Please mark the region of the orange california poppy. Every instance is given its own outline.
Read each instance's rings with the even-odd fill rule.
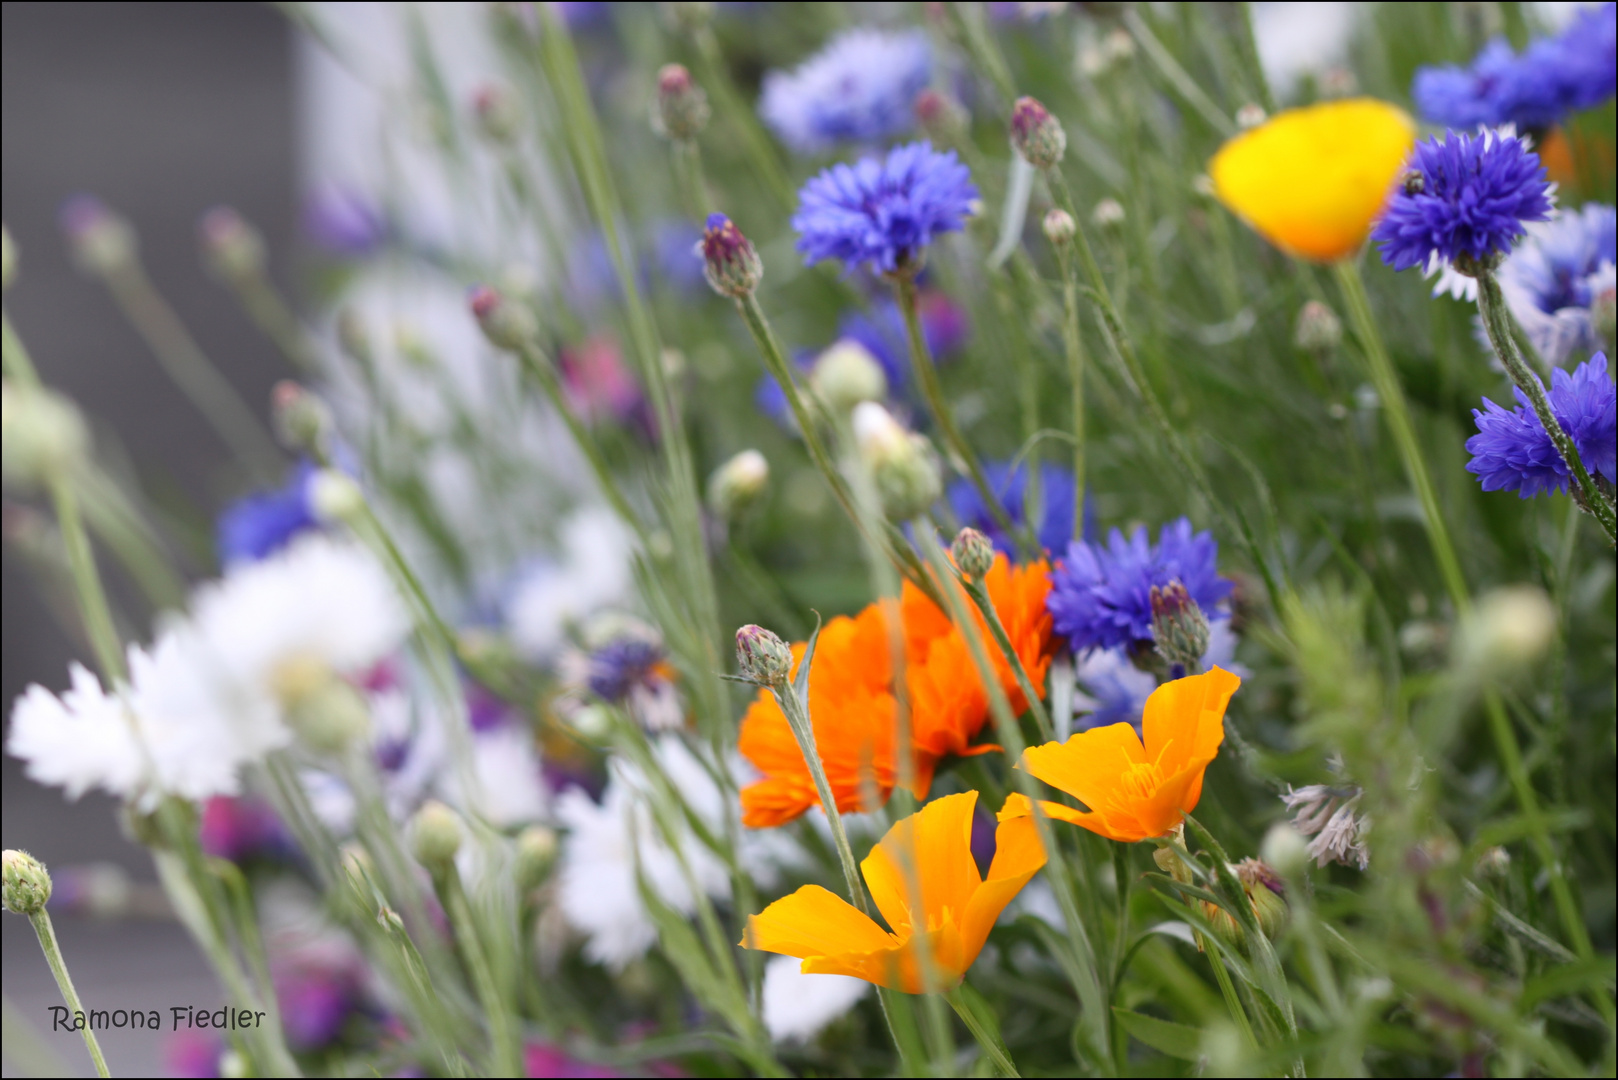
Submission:
[[[1380,214],[1414,144],[1417,129],[1409,116],[1393,105],[1369,97],[1326,102],[1282,112],[1225,143],[1210,162],[1209,173],[1218,199],[1284,252],[1319,262],[1332,262],[1354,255],[1365,242],[1372,224]]]
[[[898,711],[887,625],[875,603],[856,616],[833,618],[821,630],[809,680],[810,713],[817,747],[840,811],[865,810],[863,784],[871,784],[884,802],[898,780],[896,733]],[[905,683],[910,711],[916,796],[924,799],[940,759],[985,752],[996,747],[972,744],[989,719],[988,698],[964,639],[943,611],[907,582],[897,608],[905,639]],[[819,803],[815,786],[785,717],[769,691],[761,689],[742,720],[738,749],[764,776],[742,791],[743,822],[752,828],[785,824]],[[990,597],[1034,685],[1043,686],[1052,647],[1051,620],[1043,604],[1050,586],[1045,562],[1013,567],[1002,554],[984,578]],[[1027,707],[1009,663],[1000,655],[980,617],[974,613],[1002,686],[1017,712]],[[797,644],[793,653],[800,661],[805,647]]]
[[[1064,743],[1054,742],[1026,750],[1020,768],[1089,806],[1088,812],[1044,800],[1040,804],[1049,817],[1074,823],[1113,840],[1132,842],[1163,836],[1173,830],[1199,802],[1205,770],[1215,757],[1223,739],[1223,715],[1241,679],[1217,666],[1206,673],[1175,680],[1158,687],[1146,701],[1143,720],[1144,745],[1131,724],[1119,723],[1073,735]],[[1009,796],[1000,818],[1030,814],[1029,801],[1022,795]]]
[[[1000,913],[1047,860],[1030,817],[1003,820],[996,830],[996,851],[986,879],[979,873],[969,845],[977,791],[942,797],[894,825],[860,866],[876,906],[893,932],[821,886],[807,885],[750,918],[743,946],[802,958],[802,972],[847,975],[909,993],[921,993],[924,981],[913,939],[923,932],[940,991],[955,987],[976,959]],[[906,863],[914,867],[923,910],[917,918],[904,870]]]

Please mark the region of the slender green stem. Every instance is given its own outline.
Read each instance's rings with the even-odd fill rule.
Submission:
[[[1260,1045],[1246,1012],[1223,961],[1216,948],[1207,942],[1201,931],[1195,931],[1199,949],[1207,956],[1230,1014],[1248,1045],[1256,1049]]]
[[[505,994],[501,993],[476,927],[471,908],[458,872],[452,862],[434,876],[435,886],[462,953],[489,1026],[491,1045],[491,1076],[518,1076],[522,1070],[519,1033]]]
[[[963,984],[942,994],[994,1065],[1007,1077],[1020,1077],[1019,1073],[999,1032],[989,1025],[973,1006],[973,1002],[969,998],[970,990]]]
[[[84,1015],[85,1011],[79,998],[61,953],[49,912],[42,908],[29,916],[43,952],[67,1007],[73,1015]],[[81,1029],[81,1035],[99,1076],[107,1078],[111,1075],[94,1032],[87,1021]]]
[[[907,332],[912,370],[930,411],[952,453],[965,468],[981,499],[998,526],[1009,536],[1020,536],[1021,532],[1012,520],[988,480],[976,455],[956,424],[952,411],[945,400],[919,321],[916,286],[913,274],[899,273],[893,280]]]
[[[1518,349],[1511,325],[1511,317],[1498,282],[1491,271],[1481,268],[1477,275],[1478,289],[1477,302],[1482,321],[1493,348],[1517,386],[1528,398],[1536,416],[1572,475],[1576,486],[1574,494],[1577,505],[1596,519],[1606,533],[1610,543],[1618,543],[1618,526],[1612,502],[1599,491],[1587,470],[1573,440],[1552,411],[1543,383],[1529,368]]]
[[[685,211],[695,221],[702,222],[712,210],[713,203],[708,191],[703,169],[700,145],[695,139],[676,139],[671,142],[671,154],[677,187]]]
[[[1000,618],[984,583],[980,580],[968,579],[963,576],[962,580],[969,595],[982,615],[996,644],[1012,670],[1026,701],[1042,740],[1048,742],[1055,740],[1054,729],[1040,689],[1034,685]]]
[[[1235,5],[1238,9],[1239,22],[1237,35],[1239,51],[1248,76],[1253,80],[1258,94],[1258,103],[1269,113],[1275,113],[1276,103],[1258,51],[1254,26],[1253,3],[1241,2]]]
[[[1179,96],[1221,136],[1228,137],[1236,132],[1235,126],[1158,39],[1137,11],[1128,8],[1123,15],[1124,23],[1131,35]]]
[[[769,688],[786,717],[812,777],[831,831],[851,901],[862,913],[869,915],[870,906],[857,864],[850,845],[837,803],[816,745],[815,737],[806,702],[800,699],[790,682],[784,680]]]
[[[125,315],[140,334],[168,375],[245,467],[259,481],[274,482],[285,460],[264,423],[199,347],[182,321],[161,295],[136,261],[106,273],[104,280]]]
[[[781,208],[790,210],[794,204],[795,194],[787,173],[775,149],[751,108],[747,105],[732,79],[721,55],[717,40],[708,26],[697,28],[693,35],[702,83],[716,102],[721,119],[733,127],[760,181]]]
[[[9,317],[9,312],[2,312],[0,316],[0,359],[3,363],[3,374],[17,385],[38,386],[40,381],[36,370],[20,338],[15,331]]]
[[[106,594],[96,566],[95,559],[80,511],[72,478],[58,475],[50,478],[49,485],[85,627],[104,677],[111,684],[122,682],[126,676],[122,651]]]
[[[1083,534],[1085,510],[1085,401],[1084,384],[1086,360],[1080,326],[1077,271],[1064,247],[1059,247],[1058,253],[1063,275],[1063,340],[1070,384],[1072,405],[1074,496],[1073,539],[1080,539]]]
[[[319,374],[318,351],[311,337],[294,312],[261,268],[242,273],[225,275],[222,279],[255,324],[277,347],[292,365],[305,374]]]

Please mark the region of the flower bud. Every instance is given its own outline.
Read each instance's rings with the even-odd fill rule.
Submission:
[[[478,89],[473,97],[473,112],[479,131],[492,142],[498,144],[511,144],[515,139],[521,127],[520,111],[514,94],[504,85],[491,83]]]
[[[387,932],[391,934],[403,934],[406,929],[402,918],[394,908],[384,905],[378,909],[376,917],[377,923]]]
[[[1181,582],[1175,579],[1166,587],[1151,586],[1150,601],[1153,614],[1153,637],[1157,653],[1170,665],[1181,665],[1188,671],[1196,669],[1208,647],[1210,630],[1207,618]]]
[[[335,331],[339,347],[348,356],[364,365],[369,365],[374,357],[370,335],[363,315],[352,306],[346,305],[338,310],[335,321]]]
[[[992,542],[981,532],[969,526],[961,529],[951,546],[951,555],[959,571],[968,578],[980,579],[992,568],[995,558],[995,551]]]
[[[1263,839],[1260,850],[1263,861],[1273,867],[1283,879],[1296,879],[1306,871],[1309,858],[1308,843],[1300,833],[1289,824],[1282,822],[1272,826]]]
[[[272,417],[277,436],[288,449],[323,459],[329,453],[335,421],[330,408],[325,401],[293,380],[282,380],[272,389]]]
[[[752,244],[729,218],[721,213],[709,215],[701,246],[704,260],[704,273],[707,281],[717,293],[735,299],[746,298],[755,290],[762,276],[762,262]]]
[[[66,236],[71,256],[82,271],[97,275],[102,275],[122,269],[133,263],[136,249],[135,236],[129,224],[92,196],[80,195],[67,200],[60,213],[60,224]]]
[[[1310,353],[1326,353],[1336,348],[1342,339],[1342,323],[1329,306],[1317,300],[1309,300],[1301,308],[1295,325],[1294,344],[1300,350]]]
[[[338,754],[369,731],[370,720],[367,704],[356,689],[337,675],[322,661],[298,657],[281,664],[270,675],[271,688],[282,705],[289,725],[305,745],[319,753]]]
[[[1123,206],[1116,199],[1104,198],[1097,203],[1092,211],[1091,220],[1099,228],[1105,230],[1115,229],[1123,224],[1126,214]]]
[[[914,101],[914,112],[918,125],[929,138],[942,146],[949,146],[961,140],[967,133],[971,117],[962,105],[951,95],[929,88],[921,91]]]
[[[480,285],[472,288],[468,295],[469,306],[487,340],[497,348],[508,351],[517,351],[535,341],[539,330],[537,320],[532,312],[521,303],[509,301],[490,285]]]
[[[558,850],[558,840],[554,830],[540,825],[526,827],[515,839],[514,876],[519,889],[524,892],[530,891],[542,883],[554,863]]]
[[[1591,306],[1591,325],[1595,334],[1608,351],[1613,350],[1618,343],[1618,338],[1614,338],[1618,331],[1618,290],[1609,288],[1594,296]]]
[[[228,207],[215,207],[205,214],[199,224],[199,243],[204,263],[213,274],[226,281],[239,281],[263,275],[265,261],[265,246],[260,233],[236,211]]]
[[[1509,870],[1511,862],[1511,855],[1502,845],[1492,845],[1478,854],[1474,869],[1475,874],[1485,877],[1503,877]]]
[[[667,64],[658,72],[656,107],[654,114],[654,127],[662,134],[673,140],[690,140],[698,136],[708,124],[711,112],[705,91],[695,83],[687,69],[681,64]]]
[[[357,482],[347,475],[335,469],[321,469],[314,474],[307,489],[310,506],[315,517],[324,523],[349,523],[360,517],[366,506],[365,496]]]
[[[462,843],[462,829],[459,816],[450,808],[438,800],[429,800],[420,807],[411,822],[410,837],[412,852],[417,861],[435,873],[451,864]]]
[[[769,480],[769,465],[763,454],[755,449],[747,449],[735,455],[714,471],[709,481],[707,493],[708,506],[716,516],[727,521],[733,520],[762,494]]]
[[[863,401],[881,401],[887,394],[887,378],[880,364],[865,346],[853,339],[844,337],[822,352],[816,361],[809,380],[812,389],[834,412],[845,413]]]
[[[0,225],[0,289],[8,290],[15,277],[17,265],[17,251],[15,243],[8,227]]]
[[[1133,56],[1135,49],[1134,41],[1126,30],[1117,27],[1098,41],[1093,41],[1081,49],[1077,57],[1077,65],[1081,73],[1087,77],[1094,78],[1104,74],[1116,64]]]
[[[1258,859],[1246,858],[1234,868],[1253,907],[1253,913],[1262,933],[1273,939],[1285,925],[1289,912],[1285,900],[1285,885],[1279,874],[1269,865]]]
[[[791,650],[777,634],[751,623],[736,631],[738,666],[743,676],[760,685],[773,687],[784,684],[790,676],[793,660]]]
[[[1066,135],[1061,125],[1040,102],[1025,95],[1014,103],[1011,120],[1011,137],[1014,148],[1029,164],[1041,169],[1053,167],[1063,159],[1066,147]]]
[[[6,483],[26,488],[70,473],[84,457],[89,447],[89,433],[80,412],[71,400],[42,386],[19,386],[7,379],[0,387],[0,472]]]
[[[1460,628],[1457,659],[1460,664],[1488,677],[1526,665],[1541,656],[1549,646],[1556,632],[1557,614],[1550,600],[1540,588],[1526,584],[1495,589],[1481,597]]]
[[[368,889],[370,880],[374,878],[376,873],[374,863],[367,849],[355,841],[342,845],[339,853],[341,866],[348,878],[359,888]]]
[[[859,404],[853,412],[853,432],[860,455],[871,472],[887,514],[896,519],[908,519],[932,506],[943,493],[937,458],[925,437],[907,431],[878,403],[867,401]]]
[[[1238,127],[1243,130],[1254,128],[1264,123],[1267,118],[1267,113],[1261,106],[1255,103],[1247,103],[1240,107],[1235,116],[1235,120]]]
[[[1053,208],[1046,213],[1043,222],[1043,231],[1048,241],[1059,249],[1063,248],[1074,239],[1077,229],[1076,222],[1068,212],[1060,208]]]
[[[6,849],[0,855],[0,896],[6,909],[16,913],[31,916],[43,911],[52,891],[51,879],[44,865],[24,850]]]

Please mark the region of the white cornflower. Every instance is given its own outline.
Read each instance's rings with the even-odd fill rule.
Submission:
[[[811,1039],[832,1022],[848,1012],[872,988],[870,983],[854,977],[830,974],[807,974],[800,972],[801,961],[795,957],[776,956],[766,963],[762,988],[762,1008],[764,1024],[773,1040],[802,1042]]]
[[[38,684],[31,685],[13,707],[7,751],[26,763],[26,774],[39,783],[63,787],[68,798],[75,799],[94,786],[120,795],[134,790],[143,775],[142,754],[125,706],[117,697],[107,695],[96,677],[76,662],[70,666],[71,688],[59,697]]]
[[[518,583],[506,606],[506,619],[512,642],[525,658],[538,661],[550,659],[563,644],[568,626],[625,598],[632,590],[633,537],[610,510],[599,506],[580,509],[563,526],[561,532],[562,559],[537,566]]]

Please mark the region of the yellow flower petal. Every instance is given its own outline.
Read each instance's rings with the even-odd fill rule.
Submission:
[[[1281,112],[1266,122],[1229,140],[1212,159],[1209,170],[1218,199],[1276,246],[1293,255],[1326,263],[1351,256],[1360,248],[1381,211],[1415,141],[1416,129],[1413,120],[1397,107],[1371,98],[1335,101]]]

